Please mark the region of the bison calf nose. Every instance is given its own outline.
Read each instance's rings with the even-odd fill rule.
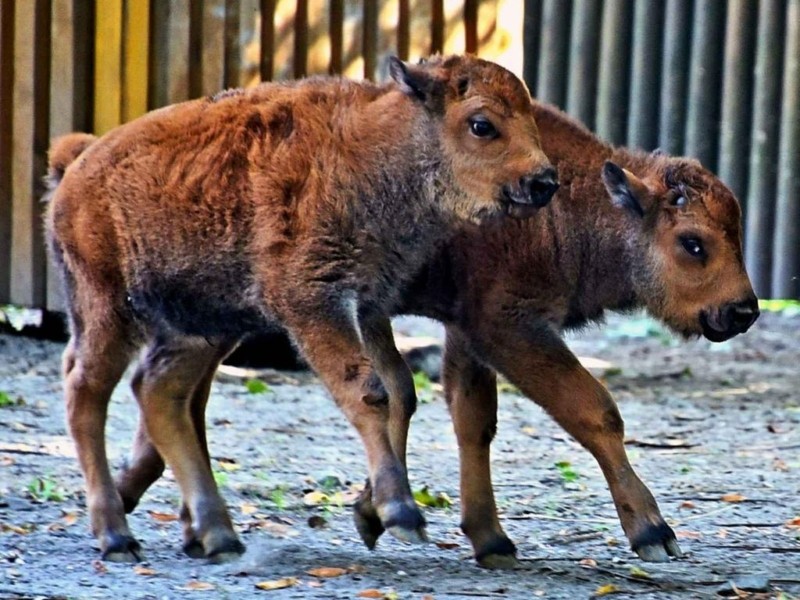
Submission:
[[[546,206],[550,201],[559,187],[557,180],[557,176],[555,168],[549,167],[534,175],[527,175],[522,178],[520,182],[521,189],[526,191],[530,199],[531,204],[539,208]]]
[[[730,327],[738,332],[746,332],[756,320],[760,314],[757,300],[753,298],[741,302],[729,304],[726,311],[729,319]]]

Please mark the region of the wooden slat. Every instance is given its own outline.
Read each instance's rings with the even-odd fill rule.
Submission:
[[[149,19],[149,8],[150,4],[148,0],[126,0],[124,5],[123,19],[122,74],[123,72],[121,103],[121,113],[122,121],[126,122],[144,114],[148,109]]]
[[[343,70],[343,31],[345,14],[344,13],[344,0],[331,0],[329,10],[329,33],[331,48],[331,56],[329,68],[329,74],[341,74]]]
[[[443,52],[444,48],[445,17],[444,8],[444,0],[431,0],[431,39],[430,52],[431,54]]]
[[[225,40],[224,55],[224,88],[240,87],[243,85],[242,69],[243,65],[243,49],[241,44],[242,20],[242,9],[240,0],[225,0],[225,31],[224,36]]]
[[[631,76],[631,87],[630,110],[628,120],[628,145],[648,150],[654,150],[658,144],[659,86],[661,79],[661,58],[664,10],[663,0],[640,0],[635,4],[634,27],[632,53],[633,60]]]
[[[477,54],[479,50],[478,27],[478,16],[479,0],[464,0],[464,16],[465,38],[465,49],[467,53]]]
[[[377,59],[378,23],[378,9],[377,0],[364,0],[363,11],[363,48],[362,48],[364,63],[364,77],[373,81],[376,75]]]
[[[14,0],[0,0],[0,303],[8,303],[10,299],[12,186],[11,170],[13,81]]]
[[[192,39],[192,49],[200,48],[201,63],[199,79],[200,95],[212,95],[224,88],[225,84],[225,0],[203,0],[200,30],[201,31],[200,40]]]
[[[12,230],[10,302],[26,306],[39,307],[45,306],[46,260],[41,224],[41,196],[43,192],[42,179],[46,169],[46,155],[49,139],[48,113],[49,109],[50,49],[50,3],[46,0],[32,0],[16,4],[14,19],[13,143],[12,154]]]
[[[297,0],[294,24],[295,28],[294,47],[294,66],[293,73],[295,78],[303,77],[307,74],[308,52],[309,37],[308,26],[308,0]]]
[[[664,35],[663,66],[662,70],[663,76],[661,91],[659,130],[659,146],[666,152],[672,154],[682,154],[685,146],[685,123],[687,106],[688,68],[690,58],[692,31],[692,0],[668,0],[666,4]]]
[[[51,139],[76,130],[86,131],[91,129],[90,116],[90,104],[87,100],[91,94],[91,75],[90,71],[91,39],[86,33],[91,30],[94,9],[92,0],[52,0],[52,15],[51,32],[52,44],[50,78],[50,90],[49,135]],[[52,263],[48,260],[47,267],[46,308],[51,311],[60,311],[64,309],[60,276],[54,269]]]
[[[574,0],[570,38],[570,64],[567,97],[567,111],[591,129],[595,127],[595,101],[597,93],[598,71],[598,59],[600,43],[600,27],[602,12],[602,0]]]
[[[122,77],[122,48],[123,0],[108,0],[96,3],[95,62],[94,105],[94,131],[100,135],[122,123],[121,101]]]
[[[149,93],[149,102],[151,109],[182,101],[189,98],[190,15],[189,0],[171,0],[167,2],[156,1],[150,6],[153,13],[152,19],[151,38]]]
[[[543,0],[524,0],[523,29],[523,78],[532,95],[536,95],[536,91],[538,83],[538,71],[540,43],[542,5]]]
[[[754,96],[753,128],[751,136],[750,173],[747,202],[748,210],[745,225],[745,257],[748,271],[758,296],[767,297],[771,294],[772,249],[775,214],[775,198],[777,191],[777,173],[779,141],[779,122],[781,89],[780,78],[775,75],[781,72],[784,43],[784,30],[785,4],[783,0],[761,0],[759,5]]]
[[[276,4],[276,0],[260,0],[261,22],[261,42],[260,73],[262,81],[271,81],[274,75],[274,64],[275,32],[274,19]]]
[[[566,107],[566,88],[569,67],[568,62],[569,40],[569,33],[571,14],[571,0],[545,0],[543,5],[542,18],[542,35],[540,44],[538,85],[536,93],[540,100],[554,104],[560,107]]]
[[[789,0],[786,12],[786,39],[783,74],[783,92],[781,118],[781,133],[777,206],[777,215],[773,253],[774,257],[772,295],[779,298],[800,298],[800,0]]]
[[[752,25],[757,22],[757,4],[749,0],[732,0],[729,4],[725,38],[724,79],[722,96],[723,100],[721,123],[719,170],[720,177],[732,190],[744,205],[747,193],[748,151],[750,136],[753,90],[753,76],[755,52],[755,29]]]
[[[625,144],[626,132],[629,96],[630,66],[630,53],[633,6],[632,0],[605,0],[603,10],[600,63],[596,121],[596,130],[600,136],[615,144]]]
[[[726,4],[715,0],[695,0],[694,19],[695,26],[692,38],[692,54],[689,83],[689,98],[686,139],[686,154],[697,158],[708,168],[716,171],[721,103],[720,97],[725,15]]]

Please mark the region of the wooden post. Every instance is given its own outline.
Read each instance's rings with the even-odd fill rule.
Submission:
[[[150,5],[148,0],[126,0],[123,9],[122,81],[121,110],[122,122],[126,122],[144,114],[148,109],[148,93],[149,37]]]
[[[664,19],[664,5],[662,0],[640,0],[635,4],[632,54],[633,60],[631,78],[631,87],[630,110],[628,117],[628,145],[647,150],[654,150],[658,144],[659,86],[661,79],[661,56]]]
[[[343,30],[345,14],[344,13],[344,0],[330,0],[329,11],[329,32],[331,48],[331,57],[329,69],[329,74],[341,74],[343,70]]]
[[[364,0],[363,11],[363,46],[364,76],[367,79],[374,80],[376,75],[377,63],[378,20],[378,9],[377,0]]]
[[[686,138],[686,154],[697,158],[712,171],[716,170],[719,131],[721,75],[725,12],[726,5],[718,0],[696,0],[694,11],[694,19],[695,27],[692,38],[692,53],[689,86],[689,99]]]
[[[615,144],[624,144],[626,140],[626,130],[629,98],[631,26],[633,9],[633,0],[605,0],[603,7],[601,49],[600,58],[601,62],[597,103],[596,130],[601,137]]]
[[[275,31],[274,20],[276,0],[260,0],[261,20],[261,40],[260,73],[262,81],[271,81],[274,76],[274,60],[275,38]]]
[[[775,77],[782,69],[781,59],[784,47],[785,9],[784,0],[761,0],[759,7],[757,41],[752,139],[750,155],[750,177],[747,200],[748,211],[745,226],[745,254],[746,264],[757,295],[767,298],[771,293],[772,249],[772,238],[774,234],[775,205],[779,140],[779,121],[781,88],[780,77]]]
[[[122,85],[122,46],[123,0],[109,0],[96,3],[95,60],[94,109],[94,130],[99,136],[122,123],[122,101],[121,97]]]
[[[544,0],[542,15],[542,28],[539,59],[539,76],[537,92],[538,99],[562,107],[566,106],[566,87],[568,76],[568,68],[569,34],[571,14],[571,0]]]
[[[30,0],[16,3],[14,18],[14,70],[13,93],[12,206],[10,302],[26,306],[43,307],[46,300],[46,258],[41,226],[42,212],[41,196],[43,192],[42,178],[46,170],[46,157],[49,141],[50,23],[50,4],[48,0]]]
[[[750,0],[730,0],[725,39],[725,59],[722,104],[719,168],[719,175],[741,201],[746,211],[747,180],[753,89],[753,77],[755,50],[755,30],[752,25],[757,22],[757,5]]]
[[[14,31],[14,0],[0,0],[0,303],[10,303],[11,248],[12,182],[12,163],[11,159],[13,139],[12,124],[14,69],[13,55]]]
[[[169,2],[155,1],[151,6],[153,13],[151,33],[150,71],[152,75],[149,85],[149,105],[154,108],[183,101],[189,98],[190,15],[189,0],[170,0]]]
[[[687,105],[688,75],[692,34],[692,0],[668,0],[666,4],[665,25],[664,29],[663,76],[661,91],[659,128],[659,147],[669,154],[683,154],[685,143],[685,124]]]
[[[445,28],[444,5],[444,0],[431,0],[431,39],[430,54],[441,53],[444,48],[444,34]]]
[[[523,31],[523,78],[532,95],[537,96],[536,92],[538,85],[538,70],[541,26],[542,0],[524,0]]]
[[[193,87],[199,83],[199,95],[212,95],[225,88],[225,0],[203,0],[201,6],[202,12],[199,16],[201,23],[199,27],[200,33],[200,39],[192,38],[191,45],[194,52],[200,50],[200,69],[194,64],[194,69],[200,70],[197,75],[199,82],[195,83],[193,75]],[[193,10],[197,3],[193,2]]]
[[[800,298],[800,0],[789,0],[786,12],[786,43],[784,57],[779,173],[777,204],[777,214],[774,243],[774,254],[772,294],[778,298]]]
[[[567,98],[567,111],[591,129],[595,127],[595,104],[597,93],[598,71],[598,59],[600,44],[600,25],[602,14],[602,0],[574,0],[572,15],[569,58],[570,62]]]
[[[242,18],[241,4],[240,0],[225,0],[224,34],[224,88],[231,88],[243,86],[242,75],[242,62],[243,52],[241,36],[242,28],[241,18]]]
[[[293,74],[296,79],[305,76],[307,71],[308,37],[308,0],[297,0],[294,24],[295,28],[294,43],[294,65]]]
[[[464,16],[465,38],[465,52],[473,54],[477,54],[479,50],[478,25],[479,0],[464,0]]]

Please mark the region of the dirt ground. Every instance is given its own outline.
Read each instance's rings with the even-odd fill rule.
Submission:
[[[598,370],[617,399],[626,421],[629,453],[636,469],[652,489],[687,556],[666,564],[644,564],[628,549],[603,478],[592,458],[531,402],[503,386],[498,437],[494,445],[494,481],[504,526],[518,547],[522,565],[515,571],[488,571],[475,566],[467,541],[460,532],[456,445],[439,389],[426,390],[412,427],[410,461],[412,485],[453,499],[451,508],[426,508],[431,543],[412,547],[384,537],[372,553],[362,546],[352,525],[350,503],[364,475],[363,452],[354,432],[313,376],[303,373],[266,373],[267,392],[252,393],[240,378],[218,377],[209,407],[210,440],[215,472],[248,552],[236,562],[213,566],[181,554],[177,486],[169,473],[153,487],[129,521],[146,552],[146,562],[138,565],[103,563],[88,528],[80,473],[65,425],[59,371],[61,344],[5,335],[0,340],[0,442],[0,598],[357,598],[583,598],[614,592],[620,598],[700,598],[731,597],[800,598],[800,315],[766,314],[749,333],[726,343],[677,342],[644,318],[614,318],[608,325],[569,339],[577,353],[614,363]],[[127,384],[118,386],[111,407],[106,436],[112,465],[120,466],[129,449],[137,411]]]

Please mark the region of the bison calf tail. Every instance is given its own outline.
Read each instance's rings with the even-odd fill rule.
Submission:
[[[51,143],[48,155],[48,172],[46,178],[48,188],[52,191],[60,182],[68,166],[87,148],[98,139],[96,136],[85,133],[71,133],[54,139]]]

